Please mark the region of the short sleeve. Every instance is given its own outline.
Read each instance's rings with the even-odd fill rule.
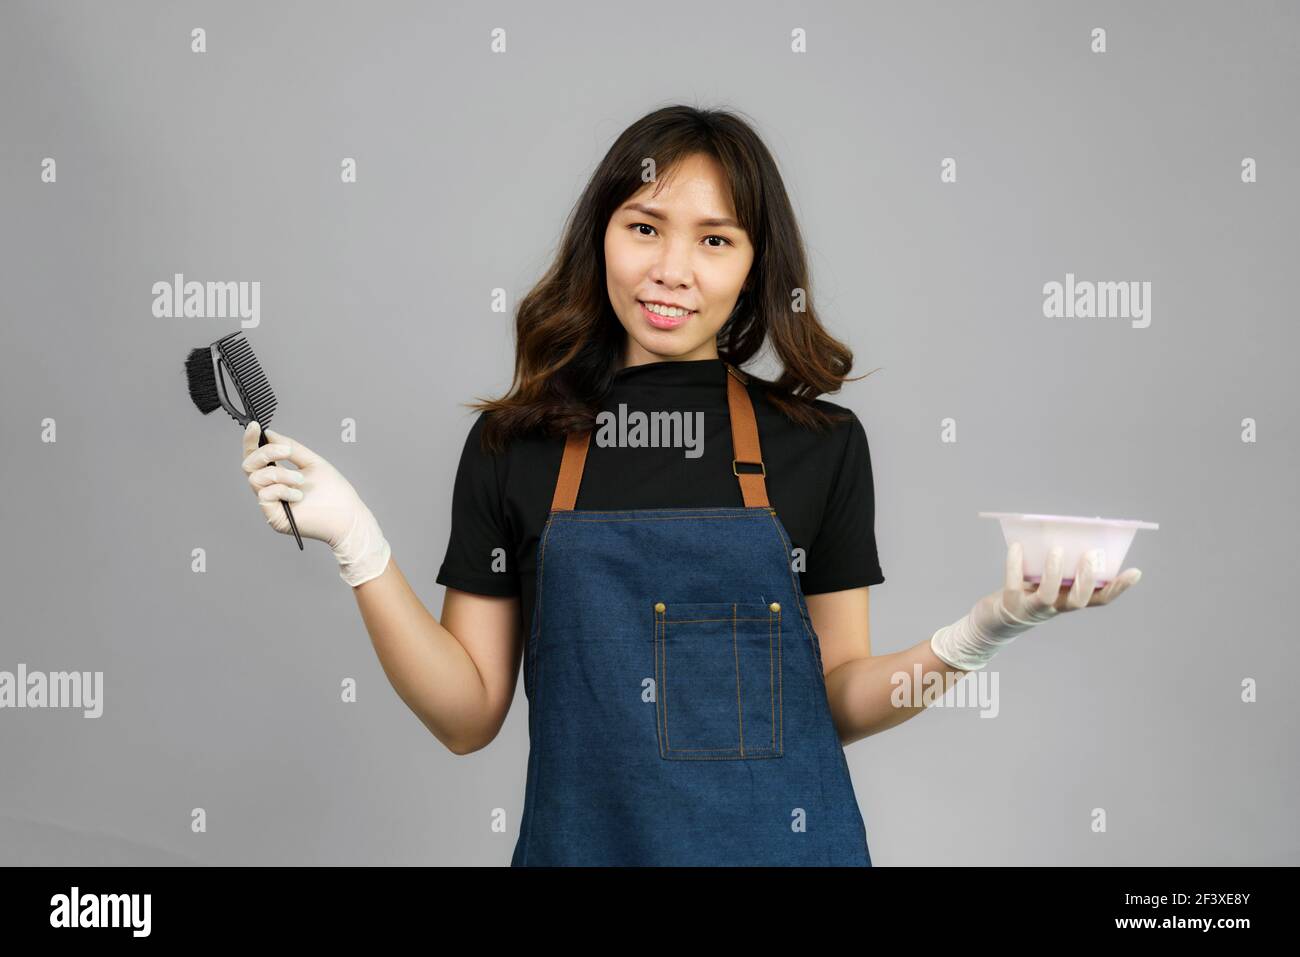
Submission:
[[[437,583],[464,591],[493,596],[519,595],[520,586],[515,547],[504,518],[502,473],[500,455],[484,451],[480,445],[485,413],[481,413],[470,430],[462,450],[453,487],[450,536],[444,559],[436,578]]]
[[[878,584],[885,581],[879,562],[874,531],[875,504],[873,474],[866,432],[860,420],[855,415],[846,425],[846,439],[841,460],[832,483],[822,520],[807,559],[806,570],[802,573],[801,582],[805,594],[830,592]]]

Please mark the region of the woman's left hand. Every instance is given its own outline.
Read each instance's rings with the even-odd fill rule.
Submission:
[[[1094,588],[1100,557],[1087,552],[1081,557],[1071,586],[1063,586],[1062,548],[1058,546],[1049,549],[1040,583],[1026,586],[1023,575],[1023,549],[1021,543],[1013,541],[1008,548],[1002,588],[980,599],[970,613],[971,624],[977,634],[992,641],[1012,636],[1066,612],[1108,604],[1139,580],[1142,572],[1135,568],[1128,569],[1099,590]]]
[[[1018,541],[1008,548],[1006,583],[1004,587],[1019,590],[1024,588],[1026,595],[1037,595],[1040,591],[1044,594],[1036,599],[1036,604],[1042,604],[1046,595],[1056,589],[1056,597],[1051,606],[1058,612],[1106,605],[1140,580],[1142,573],[1139,568],[1129,568],[1100,588],[1094,586],[1101,557],[1097,554],[1095,564],[1087,553],[1082,556],[1075,573],[1072,585],[1060,584],[1063,576],[1062,563],[1063,549],[1059,546],[1052,548],[1049,552],[1041,581],[1026,588],[1023,578],[1023,549]]]
[[[1065,612],[1108,604],[1139,580],[1142,572],[1135,568],[1127,569],[1101,589],[1094,589],[1098,563],[1091,554],[1082,556],[1071,587],[1061,586],[1063,548],[1055,547],[1049,551],[1041,583],[1026,587],[1023,575],[1023,549],[1018,541],[1008,547],[1002,587],[978,600],[969,613],[958,621],[935,632],[930,641],[931,648],[939,659],[956,668],[967,671],[983,668],[1000,649],[1026,631]]]

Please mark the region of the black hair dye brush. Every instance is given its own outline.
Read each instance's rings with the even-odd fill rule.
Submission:
[[[277,402],[273,391],[242,331],[236,331],[207,346],[192,349],[186,360],[186,373],[190,397],[201,413],[206,415],[220,407],[245,428],[255,419],[259,424],[259,447],[269,444],[264,427],[270,424]],[[282,500],[284,511],[300,550],[305,548],[288,502]],[[222,373],[223,368],[234,385],[243,408],[237,408],[230,399]]]

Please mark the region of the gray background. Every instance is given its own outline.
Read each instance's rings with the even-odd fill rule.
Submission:
[[[1031,632],[1000,657],[1001,715],[939,708],[847,749],[876,864],[1298,864],[1295,676],[1300,664],[1290,610],[1296,552],[1295,296],[1300,19],[1295,3],[991,4],[165,3],[5,2],[0,19],[0,243],[4,296],[0,669],[105,671],[105,715],[94,721],[69,711],[0,710],[0,863],[507,864],[523,799],[528,730],[522,684],[504,730],[491,747],[460,759],[446,751],[392,692],[327,547],[309,540],[305,554],[267,527],[239,468],[239,429],[223,412],[200,418],[184,392],[184,355],[238,327],[238,319],[153,318],[151,284],[172,278],[262,282],[262,325],[248,333],[282,401],[273,424],[334,461],[375,511],[409,580],[436,615],[455,464],[472,417],[459,403],[508,388],[514,306],[544,269],[582,184],[617,133],[648,110],[674,102],[743,109],[775,152],[809,244],[817,306],[869,376],[830,398],[857,411],[872,442],[883,584],[872,589],[874,651],[893,652],[923,641],[1001,581],[1002,535],[978,510],[1054,512],[1154,520],[1128,554],[1146,577],[1114,606],[1074,614]],[[1044,319],[1042,283],[1078,279],[1152,281],[1152,322]],[[338,182],[342,157],[358,158],[359,183]],[[509,290],[510,315],[489,311],[492,288]],[[1109,53],[1089,52],[1092,27],[1107,28]],[[192,27],[207,28],[208,53],[189,53]],[[338,702],[343,678],[358,679],[359,703]],[[1243,156],[1259,161],[1259,183],[1240,183]],[[39,181],[44,156],[58,160],[57,186]],[[938,182],[945,156],[959,161],[957,184]],[[343,417],[359,421],[356,445],[338,440]],[[508,53],[489,53],[492,28],[507,29]],[[207,809],[208,833],[190,833],[191,808]],[[808,30],[808,53],[789,52],[794,27]],[[1259,681],[1258,703],[1240,702],[1242,679]],[[39,441],[45,416],[58,420],[58,443]],[[207,549],[207,573],[190,572],[192,548]],[[1240,441],[1244,417],[1258,420],[1258,443]],[[952,416],[959,442],[940,442],[940,420]],[[1107,833],[1089,829],[1094,807],[1107,809]],[[493,808],[506,810],[507,832],[490,831]]]

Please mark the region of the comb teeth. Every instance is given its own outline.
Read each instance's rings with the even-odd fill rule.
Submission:
[[[277,401],[271,386],[250,346],[240,331],[219,341],[218,348],[243,402],[246,413],[264,427],[270,423],[277,405]]]

